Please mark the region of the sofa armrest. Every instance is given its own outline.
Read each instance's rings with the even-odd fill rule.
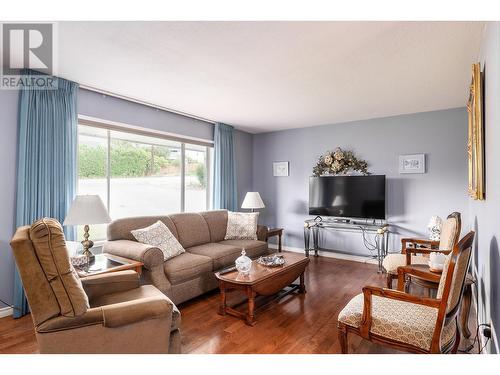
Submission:
[[[90,301],[97,297],[107,294],[121,292],[137,288],[139,287],[139,275],[134,271],[128,270],[126,271],[122,271],[103,274],[100,275],[88,276],[81,279],[82,285]]]
[[[172,316],[174,305],[168,298],[144,298],[131,301],[124,302],[103,306],[102,309],[104,321],[103,326],[110,328],[115,328],[146,320],[155,319],[166,317],[170,319],[168,327],[171,327],[172,321]]]
[[[262,225],[258,225],[257,228],[257,239],[261,241],[267,242],[267,234],[268,230],[267,226]]]
[[[103,246],[103,252],[142,262],[147,269],[151,269],[164,263],[164,257],[162,251],[156,247],[138,242],[127,240],[106,241]]]
[[[49,333],[80,328],[96,325],[112,328],[120,327],[150,319],[155,319],[165,317],[169,318],[168,328],[172,326],[172,320],[174,309],[178,311],[169,299],[165,298],[145,298],[88,309],[86,313],[77,317],[70,317],[58,316],[42,323],[36,327],[36,333]]]
[[[94,325],[102,325],[104,321],[103,315],[101,307],[95,307],[89,309],[82,315],[75,317],[67,317],[60,315],[56,317],[50,319],[36,326],[35,329],[37,333],[49,333],[86,327]]]

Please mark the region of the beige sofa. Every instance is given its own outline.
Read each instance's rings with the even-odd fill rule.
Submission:
[[[166,216],[153,216],[125,218],[116,220],[109,224],[107,233],[108,241],[104,244],[103,251],[112,254],[141,261],[144,265],[141,280],[141,284],[152,284],[166,294],[176,305],[200,295],[217,287],[217,281],[213,273],[225,267],[232,266],[244,247],[248,256],[254,258],[269,253],[266,240],[267,234],[267,227],[259,226],[257,232],[258,240],[224,240],[226,232],[228,215],[226,210],[216,210],[198,213],[183,213]],[[162,221],[170,230],[186,250],[186,252],[167,261],[163,261],[163,254],[158,248],[137,242],[131,233],[132,230],[148,226],[158,221]]]

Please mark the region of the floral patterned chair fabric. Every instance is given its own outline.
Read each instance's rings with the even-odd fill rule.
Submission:
[[[398,291],[385,288],[367,287],[363,288],[363,293],[359,294],[352,299],[338,315],[338,330],[339,338],[343,354],[348,352],[347,334],[351,332],[361,336],[366,339],[402,350],[419,353],[435,353],[456,352],[460,341],[460,335],[457,326],[456,319],[462,297],[465,279],[470,259],[474,232],[469,232],[454,248],[447,258],[440,280],[436,298],[426,298],[402,292],[403,286],[401,282]],[[407,272],[412,272],[410,266]],[[402,272],[407,269],[403,267]]]

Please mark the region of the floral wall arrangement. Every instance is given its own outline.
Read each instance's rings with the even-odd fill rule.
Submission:
[[[314,176],[331,175],[346,174],[351,171],[358,172],[364,175],[370,174],[367,169],[369,164],[365,160],[359,159],[354,155],[353,151],[347,150],[342,150],[339,146],[334,152],[330,151],[319,157],[319,158],[316,164],[313,168],[313,172]]]

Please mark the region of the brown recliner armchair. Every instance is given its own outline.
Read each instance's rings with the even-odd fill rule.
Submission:
[[[175,305],[162,293],[151,285],[140,286],[138,274],[133,271],[125,271],[87,277],[80,280],[70,263],[61,225],[56,219],[43,218],[30,225],[18,228],[12,240],[11,244],[29,304],[39,347],[40,353],[180,353],[180,314]]]

